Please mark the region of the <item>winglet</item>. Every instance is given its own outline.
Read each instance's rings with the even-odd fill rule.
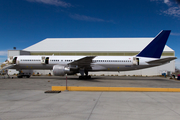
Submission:
[[[136,56],[139,57],[145,57],[156,58],[160,58],[166,43],[168,38],[171,31],[172,30],[162,30],[147,46]]]

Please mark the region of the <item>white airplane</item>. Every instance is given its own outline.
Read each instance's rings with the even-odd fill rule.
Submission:
[[[15,56],[9,59],[8,60],[7,62],[9,65],[3,69],[15,69],[21,71],[21,70],[32,69],[44,69],[53,70],[53,74],[56,76],[64,76],[65,74],[70,75],[77,74],[75,73],[79,73],[81,74],[80,79],[85,78],[92,78],[88,74],[89,71],[124,71],[135,70],[157,66],[170,62],[172,60],[176,59],[176,57],[160,58],[168,38],[171,31],[169,30],[163,30],[141,51],[138,55],[134,56]],[[22,74],[21,76],[18,77],[22,77]],[[26,76],[29,77],[31,76]]]

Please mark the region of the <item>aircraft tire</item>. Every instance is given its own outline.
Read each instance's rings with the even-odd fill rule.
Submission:
[[[26,78],[30,78],[30,75],[27,75]]]
[[[79,76],[79,79],[83,79],[83,76]]]
[[[22,78],[22,76],[17,76],[17,78]]]
[[[88,79],[92,79],[91,78],[90,74],[89,76],[87,76]]]
[[[90,74],[89,76],[79,76],[79,79],[91,79],[91,78]]]

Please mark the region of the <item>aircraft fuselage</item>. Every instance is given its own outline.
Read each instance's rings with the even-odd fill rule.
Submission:
[[[89,69],[89,71],[124,71],[129,70],[142,69],[150,66],[149,65],[146,61],[155,60],[154,58],[147,58],[128,56],[97,56],[92,60],[91,67],[93,69]],[[86,56],[17,56],[17,58],[15,62],[16,66],[14,66],[14,69],[47,69],[52,70],[54,65],[59,65],[67,67],[78,67],[80,66],[75,66],[67,65],[72,62],[80,59],[85,57]],[[44,61],[43,62],[43,57],[44,57]]]

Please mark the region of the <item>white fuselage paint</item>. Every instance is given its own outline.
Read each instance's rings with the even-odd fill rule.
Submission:
[[[133,62],[133,57],[135,57],[137,56],[98,56],[94,58],[92,63],[91,64],[92,70],[89,71],[124,71],[140,69],[146,68],[154,66],[158,66],[157,64],[155,65],[150,65],[146,62],[153,60],[158,60],[154,58],[150,58],[138,57],[136,58],[139,58],[139,64],[137,60],[135,65]],[[87,56],[13,56],[18,58],[16,60],[16,64],[12,69],[22,70],[23,69],[47,69],[52,70],[54,65],[68,66],[68,63],[70,63],[76,60],[86,57]],[[48,63],[46,64],[42,64],[42,57],[49,57]]]

